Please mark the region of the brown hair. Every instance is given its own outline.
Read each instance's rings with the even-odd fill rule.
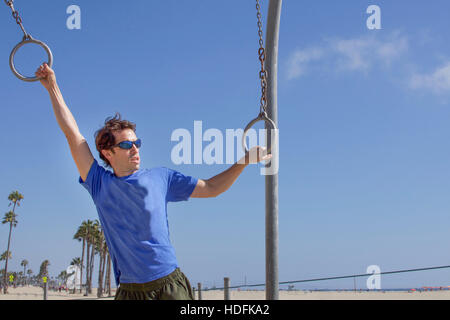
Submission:
[[[116,143],[115,138],[113,132],[121,131],[125,129],[130,129],[136,132],[136,125],[131,122],[126,120],[122,120],[120,113],[116,112],[115,116],[106,118],[103,128],[99,129],[95,134],[96,147],[100,157],[104,162],[107,167],[111,167],[110,162],[105,158],[101,152],[101,150],[107,150],[112,148]]]

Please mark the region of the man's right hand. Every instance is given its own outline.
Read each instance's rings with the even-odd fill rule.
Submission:
[[[43,86],[48,90],[54,86],[56,85],[56,78],[54,70],[51,69],[47,64],[48,63],[43,63],[37,70],[35,74],[36,77],[40,78],[40,81]]]

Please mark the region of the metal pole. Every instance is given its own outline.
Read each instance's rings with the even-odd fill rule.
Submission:
[[[266,206],[266,300],[279,300],[278,273],[278,172],[271,175],[266,175],[265,182]],[[266,41],[266,63],[265,67],[268,73],[268,87],[267,98],[268,104],[267,111],[268,115],[275,123],[278,128],[277,86],[278,43],[282,0],[270,0],[267,20]],[[266,124],[267,134],[267,146],[270,146],[272,140],[270,127]],[[272,167],[278,168],[278,154],[272,157]],[[278,153],[278,146],[270,148]]]
[[[227,277],[225,277],[224,280],[224,300],[230,300],[230,296],[229,287],[230,279]]]
[[[46,300],[47,300],[47,291],[48,285],[47,287],[47,283],[45,280],[44,285],[44,295],[43,299]]]
[[[201,284],[202,283],[198,283],[198,300],[202,300]]]

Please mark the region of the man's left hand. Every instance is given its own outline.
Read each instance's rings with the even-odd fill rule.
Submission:
[[[253,164],[268,160],[272,158],[272,154],[267,154],[267,148],[265,147],[257,146],[252,148],[246,153],[245,157],[240,160],[239,163],[252,164]],[[244,161],[245,158],[245,163]]]

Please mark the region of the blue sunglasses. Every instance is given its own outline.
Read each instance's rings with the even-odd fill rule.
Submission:
[[[127,150],[132,148],[134,143],[138,149],[139,148],[141,147],[141,139],[137,139],[136,141],[123,141],[113,146],[112,148],[117,147],[122,148],[120,149],[125,149]]]

